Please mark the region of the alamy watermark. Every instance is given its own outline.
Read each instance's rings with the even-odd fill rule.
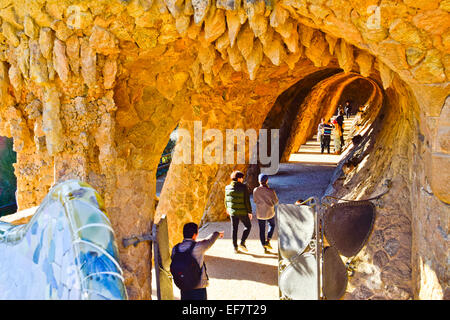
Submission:
[[[366,23],[367,28],[371,30],[381,29],[381,10],[379,6],[375,5],[372,5],[367,8],[367,13],[370,14],[370,15]]]
[[[76,5],[69,5],[66,11],[67,21],[68,26],[72,28],[79,29],[82,27],[82,20],[87,17],[87,13],[82,10],[80,6]],[[370,15],[366,21],[366,25],[368,29],[372,30],[381,28],[381,10],[380,6],[376,5],[371,5],[367,7],[366,13]],[[139,2],[143,7],[145,11],[149,10],[151,6],[148,2],[144,1],[143,2]]]
[[[226,129],[225,132],[217,129],[211,129],[203,130],[202,121],[194,121],[193,133],[186,129],[181,128],[177,129],[177,144],[174,152],[172,163],[179,164],[260,164],[263,172],[270,175],[276,174],[279,167],[279,129],[262,129],[258,131],[254,129]]]

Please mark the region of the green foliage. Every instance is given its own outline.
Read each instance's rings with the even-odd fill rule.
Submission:
[[[163,154],[168,154],[172,152],[176,144],[176,140],[174,140],[170,139],[163,152]]]
[[[171,164],[170,163],[172,159],[172,153],[175,147],[176,143],[176,139],[170,138],[166,146],[160,159],[159,166],[157,170],[156,176],[159,177],[166,174],[168,170],[168,168],[167,164]]]
[[[14,173],[14,169],[13,165],[16,161],[16,152],[13,151],[13,143],[12,139],[7,139],[3,150],[0,150],[0,206],[2,206],[11,203],[15,203],[15,194],[17,187],[17,182],[16,177]]]

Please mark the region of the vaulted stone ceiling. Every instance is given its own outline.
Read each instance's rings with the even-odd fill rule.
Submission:
[[[76,178],[89,182],[104,196],[107,209],[118,238],[148,232],[153,221],[163,214],[168,214],[172,241],[178,240],[181,224],[188,220],[199,221],[206,207],[214,203],[211,190],[220,189],[225,178],[234,167],[214,165],[172,165],[155,215],[155,169],[170,134],[177,125],[192,130],[193,121],[201,120],[205,129],[261,128],[277,97],[302,79],[320,70],[341,68],[345,73],[356,72],[377,82],[386,91],[391,127],[381,141],[394,145],[414,141],[414,147],[403,154],[384,149],[376,154],[396,168],[400,162],[406,168],[394,172],[403,187],[415,186],[410,197],[392,199],[411,209],[407,216],[418,241],[404,240],[416,251],[411,259],[413,275],[407,275],[401,286],[412,289],[392,293],[393,297],[419,296],[427,286],[423,272],[426,260],[441,267],[445,243],[440,232],[442,215],[429,213],[432,207],[440,213],[448,211],[449,196],[447,183],[449,178],[448,107],[444,102],[449,93],[450,65],[449,16],[450,4],[449,0],[351,0],[216,1],[202,0],[96,0],[1,0],[0,69],[0,134],[14,138],[14,147],[17,152],[18,202],[21,209],[39,204],[53,183],[70,178]],[[119,248],[130,298],[148,298],[150,290],[149,248],[146,243],[133,248]],[[354,197],[375,192],[390,168],[371,178],[371,188],[354,183]],[[422,227],[426,215],[431,215],[430,231],[425,233]],[[443,273],[438,266],[436,284],[443,281]],[[435,233],[437,243],[426,240],[429,232]],[[405,138],[394,142],[394,132]],[[390,285],[397,280],[384,277]]]

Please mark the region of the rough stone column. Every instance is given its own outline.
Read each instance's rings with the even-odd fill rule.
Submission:
[[[228,168],[219,170],[227,176],[223,182],[216,184],[222,188],[229,182],[229,175],[236,166],[235,164],[225,165],[226,133],[226,129],[242,129],[245,133],[246,129],[255,129],[256,135],[268,111],[278,94],[278,90],[274,92],[267,92],[268,96],[252,101],[246,101],[244,97],[247,91],[243,90],[238,93],[231,90],[224,93],[229,99],[225,101],[223,96],[212,93],[206,98],[203,94],[192,95],[193,113],[192,117],[183,120],[180,127],[191,133],[191,152],[188,156],[192,164],[177,164],[177,158],[172,162],[161,195],[156,214],[155,221],[163,214],[168,215],[169,233],[172,246],[182,238],[182,227],[184,223],[191,221],[199,223],[211,194],[212,187],[217,178],[223,179],[223,175],[218,176],[219,168]],[[201,135],[205,134],[207,129],[214,129],[221,133],[223,140],[223,165],[215,163],[207,164],[202,161],[195,163],[196,159],[212,142],[206,138],[200,147],[195,145],[194,136],[196,121],[202,125]],[[177,143],[175,154],[180,154],[181,143]],[[219,208],[223,199],[211,202]],[[249,155],[247,146],[245,155],[247,165]],[[246,166],[237,165],[244,171]],[[249,105],[261,107],[256,110]],[[245,104],[240,103],[243,100]]]
[[[187,93],[184,91],[173,97],[173,101],[169,101],[158,92],[154,86],[143,87],[136,79],[120,79],[115,89],[114,98],[117,108],[114,118],[105,115],[95,136],[98,145],[100,165],[106,179],[105,188],[105,204],[115,231],[128,294],[130,299],[151,299],[151,278],[152,258],[151,247],[148,242],[139,243],[136,247],[130,246],[124,249],[121,239],[151,233],[155,210],[156,176],[156,171],[160,158],[172,132],[179,122],[186,108],[186,101]]]
[[[194,164],[194,152],[198,154],[204,150],[204,146],[194,151],[194,121],[188,120],[183,120],[180,124],[179,129],[185,130],[191,134],[191,142],[192,149],[186,149],[190,163],[186,164],[180,162],[181,143],[179,141],[175,149],[175,154],[170,167],[163,187],[155,216],[155,224],[163,214],[167,216],[169,232],[169,239],[171,247],[183,239],[182,232],[183,225],[188,222],[194,222],[199,223],[202,216],[209,192],[210,187],[219,167],[219,164]]]
[[[412,155],[414,170],[411,176],[414,187],[411,194],[412,202],[415,209],[412,221],[413,233],[413,247],[412,262],[414,290],[414,298],[419,299],[450,299],[450,293],[449,284],[447,280],[448,268],[448,234],[450,209],[446,195],[448,182],[448,169],[450,160],[448,146],[449,97],[435,95],[433,99],[428,99],[422,112],[416,146],[416,153]],[[429,92],[429,88],[422,88],[421,92],[425,95]]]

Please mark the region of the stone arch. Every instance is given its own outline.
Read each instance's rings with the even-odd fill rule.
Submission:
[[[186,201],[176,196],[176,191],[186,187],[182,179],[205,183],[184,197],[197,197],[183,212],[184,216],[171,227],[172,234],[178,234],[179,226],[186,217],[199,221],[209,198],[207,190],[230,169],[211,166],[174,166],[169,181],[173,181],[161,200],[161,208],[154,212],[154,175],[160,148],[164,146],[173,124],[182,121],[188,128],[194,120],[203,120],[206,128],[229,128],[222,120],[227,119],[237,127],[259,129],[278,96],[307,75],[324,68],[342,68],[345,73],[358,72],[381,83],[389,101],[381,111],[392,125],[376,139],[388,143],[395,132],[403,138],[400,153],[389,153],[391,148],[377,149],[371,159],[390,158],[397,173],[401,195],[413,184],[410,197],[392,198],[394,210],[405,203],[412,213],[407,217],[419,242],[427,237],[420,230],[424,213],[433,216],[432,209],[447,212],[448,198],[442,194],[439,181],[448,181],[447,171],[438,172],[437,167],[448,167],[448,150],[443,149],[443,156],[436,154],[436,119],[440,114],[449,91],[449,59],[446,35],[449,8],[446,1],[404,2],[379,1],[375,10],[369,11],[367,1],[342,2],[280,1],[270,4],[263,1],[218,1],[213,4],[206,1],[177,3],[169,1],[83,1],[66,3],[19,0],[5,3],[1,10],[2,36],[0,43],[0,134],[14,137],[19,147],[17,167],[19,207],[25,208],[39,204],[53,182],[76,177],[92,184],[103,196],[118,238],[148,232],[153,220],[163,213],[177,217],[175,210]],[[148,244],[141,244],[134,248],[119,248],[130,299],[149,298]],[[432,240],[412,244],[412,270],[418,270],[418,257],[429,259],[436,268],[440,285],[446,280],[442,267],[445,239],[438,231],[434,246]],[[353,185],[355,191],[345,195],[356,197],[377,192],[385,175],[380,174],[368,179],[370,186]],[[414,271],[412,284],[408,278],[400,284],[416,296],[428,294],[421,287],[420,272]],[[403,277],[401,261],[380,271],[387,282],[396,284],[385,275],[391,270]],[[439,230],[440,223],[434,219],[430,227]],[[406,169],[397,168],[406,156]],[[364,165],[376,170],[372,161],[367,160]],[[391,297],[406,297],[398,292]],[[359,288],[369,286],[370,279]],[[423,200],[428,206],[418,205]]]
[[[308,97],[300,109],[304,111],[298,113],[293,123],[290,136],[286,144],[282,159],[287,162],[290,155],[298,150],[303,143],[315,133],[317,126],[321,118],[330,119],[337,108],[343,92],[348,86],[359,79],[363,79],[369,83],[372,87],[372,91],[379,94],[382,94],[373,80],[363,78],[359,74],[341,73],[324,80],[318,84],[313,89]]]
[[[339,99],[338,104],[343,106],[347,100],[352,102],[355,108],[360,105],[364,105],[368,100],[369,102],[370,97],[373,93],[373,85],[369,81],[365,81],[365,79],[357,79],[348,85],[342,92]]]
[[[262,125],[261,129],[271,130],[276,129],[280,129],[280,157],[285,147],[285,144],[290,133],[292,122],[298,112],[299,107],[311,88],[320,81],[329,76],[340,71],[340,69],[332,68],[327,68],[306,75],[293,85],[279,95],[267,114]],[[231,167],[224,166],[220,168],[209,196],[204,215],[206,221],[219,221],[225,219],[226,215],[220,202],[224,195],[224,189],[225,183],[229,180],[229,176],[233,170],[247,171],[246,181],[250,188],[256,187],[258,184],[256,179],[259,172],[259,165],[250,165],[249,166]]]

